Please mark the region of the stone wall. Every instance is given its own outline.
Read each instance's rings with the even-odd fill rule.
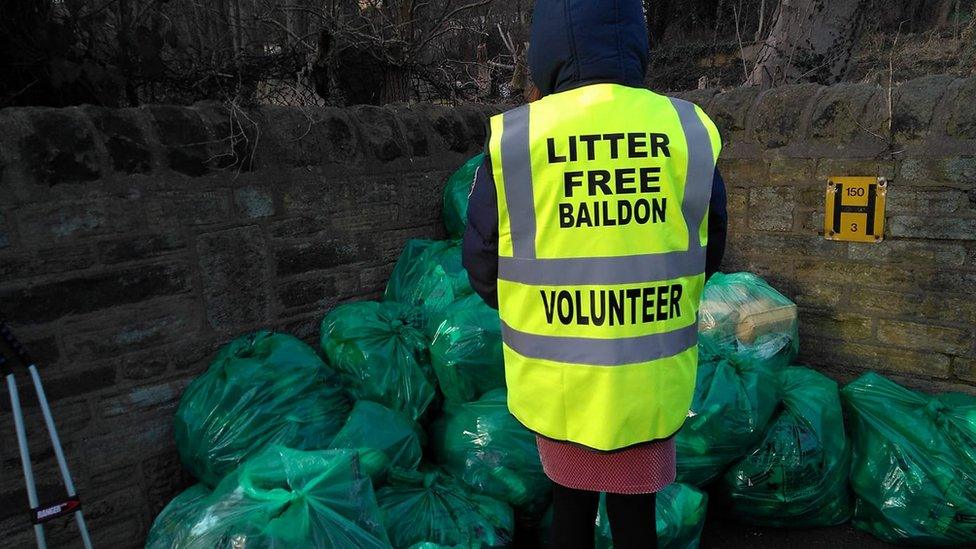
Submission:
[[[258,328],[282,329],[313,341],[322,314],[338,302],[378,296],[405,241],[412,237],[440,237],[440,190],[448,173],[481,146],[487,109],[422,106],[339,110],[269,108],[242,113],[211,104],[191,108],[154,106],[137,109],[6,109],[0,118],[0,307],[38,358],[95,540],[102,547],[139,547],[155,513],[190,480],[178,464],[170,428],[180,391],[204,368],[215,349],[235,335]],[[721,164],[730,192],[731,233],[725,271],[750,269],[766,277],[801,305],[801,358],[842,380],[871,367],[916,388],[976,390],[976,115],[976,81],[931,76],[900,85],[889,92],[871,85],[789,86],[760,94],[751,89],[697,91],[686,95],[712,114],[727,141]],[[885,242],[871,245],[828,242],[822,237],[824,188],[827,175],[883,175],[890,178]],[[0,401],[0,539],[10,546],[28,546],[32,538],[8,406]],[[41,492],[53,499],[60,494],[57,470],[26,380],[20,376]],[[61,519],[47,528],[54,543],[73,538],[73,523]]]
[[[181,390],[203,369],[216,348],[238,334],[260,328],[282,329],[313,341],[323,313],[341,301],[378,297],[407,238],[444,237],[440,216],[441,189],[449,174],[483,145],[487,112],[479,107],[356,108],[347,110],[267,108],[248,112],[229,111],[213,104],[190,108],[163,106],[118,110],[91,108],[2,110],[0,118],[0,308],[38,360],[95,542],[102,547],[139,547],[156,512],[191,479],[180,470],[170,425]],[[4,547],[29,547],[34,541],[6,393],[0,403],[0,538]],[[19,375],[42,500],[61,498],[60,478],[27,377]],[[52,547],[76,537],[72,521],[60,520],[47,526]]]
[[[762,93],[748,87],[721,93],[706,89],[684,95],[703,106],[721,128],[726,145],[720,163],[729,190],[730,238],[724,270],[753,270],[797,301],[801,312],[801,361],[814,364],[844,382],[867,368],[883,372],[910,386],[930,390],[961,390],[976,394],[976,126],[976,79],[931,76],[907,82],[890,90],[866,84],[788,86]],[[881,244],[831,242],[823,238],[825,186],[828,175],[884,176],[889,179],[885,239]]]

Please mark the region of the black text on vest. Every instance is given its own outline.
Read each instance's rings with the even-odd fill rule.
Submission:
[[[563,290],[539,290],[544,312],[548,324],[610,326],[645,324],[664,321],[681,317],[680,301],[683,293],[683,287],[680,283],[615,289]]]
[[[667,221],[667,197],[660,195],[660,165],[611,169],[567,170],[563,173],[562,192],[566,200],[558,203],[559,227],[564,228],[621,226],[632,224],[662,223]],[[637,159],[670,157],[669,137],[662,133],[624,133],[588,134],[567,137],[564,144],[558,146],[554,138],[547,138],[548,162],[552,164],[581,161],[612,160],[623,157]]]

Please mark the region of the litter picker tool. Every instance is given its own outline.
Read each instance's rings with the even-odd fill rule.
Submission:
[[[30,508],[30,513],[39,549],[47,549],[43,524],[58,517],[74,513],[85,549],[91,549],[92,545],[81,508],[81,503],[74,486],[40,377],[36,365],[24,347],[17,339],[4,320],[0,316],[0,336],[22,365],[26,366],[32,381],[67,493],[66,499],[50,504],[39,504],[29,451],[23,413],[12,364],[0,349],[0,369],[5,377],[10,397],[11,405]]]

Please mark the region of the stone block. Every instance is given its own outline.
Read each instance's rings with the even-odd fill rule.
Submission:
[[[809,134],[813,138],[832,143],[849,145],[865,140],[877,140],[887,132],[887,112],[886,99],[880,87],[872,84],[838,84],[824,89],[818,97],[811,113]]]
[[[963,218],[927,216],[893,215],[888,220],[888,232],[892,237],[909,238],[920,238],[938,240],[973,240],[976,233],[976,218]]]
[[[58,373],[51,375],[42,372],[46,396],[53,402],[58,400],[77,397],[97,392],[107,388],[115,386],[116,380],[115,368],[110,365],[88,366],[84,364],[75,364],[75,368],[69,373]]]
[[[166,452],[142,461],[141,466],[141,477],[144,481],[146,489],[146,504],[149,518],[154,518],[171,499],[194,483],[193,477],[181,467],[175,446],[167,445]]]
[[[952,96],[943,107],[948,111],[948,120],[947,131],[950,136],[962,139],[976,139],[976,110],[974,106],[976,102],[976,76],[960,81]]]
[[[967,352],[973,347],[974,335],[972,327],[964,328],[945,326],[898,320],[880,319],[878,326],[878,338],[881,342],[898,347],[914,350],[924,350],[953,355],[959,355]]]
[[[816,235],[806,235],[771,233],[756,233],[748,236],[742,243],[744,255],[774,257],[818,257],[831,258],[839,260],[847,258],[848,244],[841,242],[828,241]]]
[[[773,149],[785,146],[799,136],[803,123],[804,113],[807,107],[823,88],[814,84],[796,84],[783,86],[765,91],[758,99],[759,103],[755,111],[753,133],[757,141],[769,148]]]
[[[203,292],[207,319],[211,327],[221,332],[233,332],[259,323],[268,316],[267,269],[268,252],[264,236],[258,227],[251,226],[230,229],[199,235],[196,242],[196,248],[200,263]]]
[[[344,236],[340,234],[336,238],[325,241],[303,241],[277,250],[275,254],[276,272],[279,278],[311,271],[328,269],[347,264],[371,257],[375,254],[375,242],[366,235],[355,237],[348,235]]]
[[[965,381],[976,384],[976,358],[958,357],[954,357],[953,362],[953,372],[955,376]]]
[[[343,296],[338,296],[337,284],[334,276],[325,275],[306,279],[285,281],[279,284],[277,288],[278,301],[283,308],[290,310],[294,309],[327,311],[334,307]]]
[[[177,191],[166,191],[158,193],[148,200],[146,205],[148,221],[151,227],[161,231],[171,227],[187,224],[192,225],[204,225],[221,223],[227,221],[231,215],[231,205],[229,191],[221,189],[199,192]]]
[[[470,144],[476,151],[486,145],[486,140],[488,132],[489,115],[476,105],[467,103],[459,105],[458,111],[467,126]]]
[[[23,241],[39,248],[47,244],[58,243],[76,238],[111,233],[127,233],[138,227],[141,222],[141,208],[137,201],[124,199],[118,200],[100,199],[91,201],[54,202],[23,208],[18,214],[18,223]]]
[[[263,109],[252,109],[246,113],[242,112],[236,107],[232,109],[220,103],[208,102],[195,105],[194,108],[211,127],[213,139],[209,145],[210,157],[208,164],[217,169],[231,170],[237,173],[254,170],[255,149],[261,138],[260,127],[263,121]]]
[[[770,180],[770,168],[768,163],[760,159],[726,159],[720,156],[718,167],[726,183],[726,187],[735,186],[749,186],[766,185]]]
[[[976,179],[976,157],[950,157],[946,158],[907,158],[901,163],[898,176],[899,181],[914,186],[951,186],[967,189]]]
[[[471,151],[479,144],[470,136],[468,126],[457,111],[447,107],[424,104],[419,104],[417,108],[430,122],[436,134],[449,150],[462,153]]]
[[[844,366],[859,372],[874,370],[884,373],[899,373],[925,377],[947,379],[951,373],[951,358],[943,354],[931,352],[917,352],[892,348],[891,346],[826,339],[810,335],[801,346],[799,360],[805,363],[835,367]]]
[[[722,135],[725,143],[732,141],[733,137],[747,128],[749,115],[755,104],[759,93],[758,88],[743,86],[716,95],[708,105],[706,111],[710,116]]]
[[[803,280],[830,281],[839,286],[861,286],[890,289],[894,291],[904,291],[917,288],[926,281],[931,279],[931,273],[908,265],[895,267],[862,262],[842,261],[824,258],[803,258],[797,260],[793,266],[795,279]]]
[[[429,122],[418,109],[407,105],[398,105],[390,107],[394,110],[403,128],[404,135],[410,147],[410,154],[415,157],[426,156],[430,153],[430,142],[429,135],[432,130],[429,125]]]
[[[892,132],[894,139],[901,141],[923,139],[932,133],[930,127],[937,106],[953,80],[953,76],[943,75],[932,75],[910,80],[896,86],[892,92]]]
[[[790,231],[793,226],[793,214],[795,206],[795,196],[796,192],[793,187],[756,187],[749,190],[749,225],[752,229],[764,231]]]
[[[809,337],[820,339],[840,339],[848,342],[865,341],[873,339],[873,318],[855,313],[801,309],[799,315],[800,339],[801,343]]]
[[[364,105],[351,109],[361,124],[361,129],[364,140],[377,160],[388,161],[398,158],[408,153],[408,145],[399,125],[397,118],[392,110],[370,105]]]
[[[34,324],[51,321],[68,315],[89,313],[110,307],[144,301],[155,297],[181,294],[189,291],[191,286],[187,265],[180,263],[146,265],[77,276],[72,278],[0,290],[0,302],[4,303],[8,319],[17,323]]]
[[[216,342],[198,338],[191,338],[194,332],[186,332],[182,341],[167,344],[161,347],[139,351],[126,355],[119,361],[118,372],[121,379],[139,381],[162,378],[172,372],[191,371],[195,373],[202,372],[206,365],[213,356],[217,348],[224,342],[223,338]]]
[[[879,288],[851,287],[849,302],[854,309],[870,314],[879,314],[887,316],[910,317],[947,323],[976,324],[976,301],[967,298],[930,292],[923,288],[917,288],[902,292]]]
[[[818,161],[815,176],[816,182],[825,185],[829,177],[836,176],[865,176],[884,177],[890,180],[895,177],[897,165],[894,161],[888,160],[865,159],[823,158]]]
[[[927,279],[924,287],[930,291],[963,295],[971,297],[976,294],[976,271],[953,269],[938,269],[933,271]]]
[[[66,350],[73,360],[89,361],[114,358],[130,352],[148,348],[184,337],[188,333],[193,333],[198,327],[192,315],[182,311],[172,314],[152,317],[155,311],[134,310],[120,325],[103,328],[100,323],[87,329],[85,325],[72,326],[71,330],[62,336]]]
[[[815,182],[815,173],[817,160],[812,158],[787,158],[780,156],[774,156],[768,162],[769,183],[773,185],[796,184],[810,184]]]
[[[790,293],[789,297],[799,306],[808,309],[822,310],[825,309],[833,309],[837,307],[846,300],[846,291],[837,287],[829,281],[797,280],[795,291]]]
[[[268,189],[255,186],[248,186],[234,189],[234,200],[238,210],[246,219],[256,219],[271,216],[275,214],[274,198],[272,192]]]
[[[61,109],[33,108],[23,110],[30,125],[30,133],[26,135],[20,145],[22,162],[29,173],[33,175],[38,183],[52,186],[62,183],[72,183],[93,181],[102,176],[101,161],[95,140],[84,117],[79,109]]]
[[[142,128],[143,120],[142,111],[134,109],[119,109],[87,106],[82,109],[103,137],[105,147],[111,159],[113,169],[118,172],[127,173],[145,173],[151,170],[153,162],[153,152]]]
[[[104,263],[111,264],[150,259],[186,249],[187,242],[184,235],[175,228],[171,231],[99,241],[96,247],[99,256]]]
[[[76,243],[71,245],[59,246],[41,249],[35,252],[16,253],[12,250],[5,254],[0,252],[0,279],[8,283],[17,279],[28,279],[35,280],[45,275],[56,274],[89,268],[97,263],[97,257],[88,243]]]
[[[863,243],[852,243],[850,249],[850,258],[862,261],[869,261],[877,263],[896,264],[900,263],[933,266],[963,266],[965,259],[965,249],[962,245],[920,240],[890,240],[875,244]]]
[[[167,165],[174,171],[191,176],[201,176],[208,172],[209,148],[213,141],[203,120],[196,111],[185,107],[166,105],[151,105],[144,108],[154,121],[157,136],[164,148]]]
[[[100,417],[105,418],[119,417],[124,415],[144,412],[150,410],[158,410],[164,413],[174,413],[181,394],[190,380],[177,380],[149,385],[130,387],[118,392],[104,396],[99,399],[97,406]]]

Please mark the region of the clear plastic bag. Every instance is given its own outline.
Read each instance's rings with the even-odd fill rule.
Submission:
[[[387,548],[389,544],[369,478],[360,470],[357,452],[342,450],[306,452],[272,445],[248,460],[221,481],[210,495],[200,498],[179,496],[163,511],[167,517],[178,517],[179,528],[160,530],[163,524],[173,524],[172,519],[157,519],[147,541],[147,549],[207,549],[219,547],[274,548],[297,547],[336,548]]]
[[[840,400],[836,383],[818,372],[803,367],[789,367],[783,374],[784,395],[781,409],[770,425],[763,439],[746,457],[732,465],[723,478],[722,492],[731,500],[728,508],[733,516],[753,524],[783,527],[807,527],[837,525],[846,522],[850,517],[852,509],[848,485],[850,465],[850,448],[845,434]]]
[[[483,152],[471,158],[449,177],[444,190],[443,215],[445,226],[450,237],[454,239],[461,239],[467,224],[467,212],[469,197],[477,169],[485,161]]]
[[[518,422],[508,411],[506,390],[500,389],[487,393],[475,402],[446,406],[442,417],[431,427],[432,447],[436,461],[448,472],[478,492],[507,502],[530,514],[542,515],[551,491],[551,481],[546,477],[541,464],[534,435]]]
[[[420,324],[420,318],[413,307],[391,302],[355,302],[341,305],[329,312],[322,321],[320,345],[331,365],[339,371],[344,383],[357,399],[371,400],[403,413],[415,421],[421,417],[436,395],[434,376],[430,363],[428,345]]]
[[[333,440],[332,449],[369,449],[381,451],[385,459],[381,467],[384,471],[391,467],[406,469],[415,469],[420,463],[422,456],[421,440],[422,432],[417,424],[401,413],[374,402],[363,400],[359,400],[355,405],[346,423]]]
[[[718,357],[741,363],[764,363],[773,368],[782,369],[790,365],[798,353],[799,343],[797,323],[797,310],[795,304],[770,286],[761,278],[751,273],[742,272],[730,274],[715,273],[705,285],[701,303],[699,322],[699,345],[703,361]]]
[[[312,348],[292,336],[267,332],[259,332],[236,339],[221,349],[207,371],[192,382],[184,392],[175,416],[174,429],[177,446],[183,465],[200,481],[213,486],[243,460],[271,444],[279,444],[300,449],[326,449],[343,424],[351,408],[351,403],[333,371],[325,365]]]
[[[851,421],[852,453],[851,485],[856,495],[854,525],[888,542],[934,545],[976,545],[976,397],[958,393],[929,396],[905,388],[878,374],[871,372],[850,383],[840,391]]]
[[[476,400],[486,392],[499,388],[505,388],[505,378],[501,330],[498,311],[491,308],[477,295],[473,294],[457,301],[446,308],[443,313],[435,318],[436,326],[430,348],[431,361],[442,391],[448,403],[462,403]]]
[[[416,306],[423,314],[425,324],[452,303],[461,298],[473,293],[467,274],[461,263],[461,245],[455,241],[409,240],[395,266],[384,294],[384,300]]]
[[[383,514],[389,538],[395,548],[405,548],[423,542],[442,545],[478,548],[483,547],[506,547],[513,542],[514,519],[511,508],[506,504],[486,496],[475,494],[452,478],[435,471],[427,472],[405,471],[394,469],[390,475],[390,485],[379,490],[376,495]]]

